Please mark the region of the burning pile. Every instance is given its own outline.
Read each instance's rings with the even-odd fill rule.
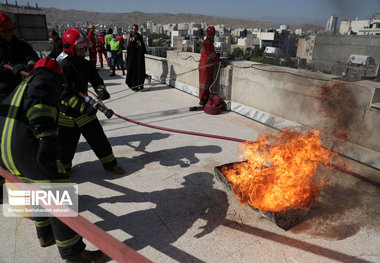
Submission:
[[[330,151],[323,147],[319,135],[319,131],[312,130],[303,133],[290,129],[285,129],[273,136],[267,135],[259,135],[257,142],[244,142],[239,147],[244,153],[242,157],[245,161],[221,167],[221,171],[228,181],[233,186],[232,190],[242,203],[250,205],[258,209],[262,212],[270,211],[273,212],[285,211],[297,209],[304,209],[308,210],[316,201],[320,191],[320,187],[323,183],[316,180],[314,176],[317,171],[318,163],[329,164],[334,154]]]

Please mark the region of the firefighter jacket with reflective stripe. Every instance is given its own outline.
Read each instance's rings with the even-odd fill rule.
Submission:
[[[1,105],[1,111],[5,114],[0,114],[0,123],[1,141],[0,145],[1,153],[1,165],[11,173],[17,176],[24,182],[53,182],[68,181],[63,167],[59,161],[56,162],[56,167],[45,167],[37,161],[37,154],[39,146],[39,139],[45,137],[58,137],[56,118],[57,113],[56,106],[59,101],[59,96],[61,91],[62,83],[58,74],[46,68],[38,68],[33,71],[33,75],[27,78],[5,99]]]
[[[90,82],[96,93],[106,89],[103,81],[99,75],[94,64],[93,64],[84,58],[76,56],[69,56],[59,62],[62,68],[63,72],[64,86],[60,101],[59,110],[60,111],[59,116],[58,124],[62,126],[73,127],[77,124],[80,127],[95,119],[97,115],[88,116],[84,114],[84,112],[86,105],[83,98],[79,96],[77,92],[81,92],[87,96],[88,90],[88,84]]]
[[[217,55],[215,51],[214,44],[207,38],[203,41],[202,45],[201,52],[200,51],[201,57],[199,62],[199,66],[203,66],[207,64],[215,62],[219,62],[221,61],[219,57]]]

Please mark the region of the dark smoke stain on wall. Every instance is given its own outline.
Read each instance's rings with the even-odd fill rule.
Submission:
[[[327,84],[323,86],[320,94],[321,102],[321,106],[320,111],[324,117],[329,119],[332,121],[328,125],[327,132],[336,137],[347,141],[350,139],[347,130],[353,122],[354,118],[354,108],[356,104],[355,100],[352,93],[344,84],[340,83],[336,83],[332,84]]]

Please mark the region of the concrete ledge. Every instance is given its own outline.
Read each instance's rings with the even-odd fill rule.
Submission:
[[[197,97],[199,96],[199,90],[197,87],[191,86],[187,84],[174,80],[167,79],[166,82],[166,84],[170,86],[180,90]]]
[[[295,122],[290,121],[274,115],[249,107],[235,102],[231,102],[231,111],[233,111],[239,114],[259,122],[269,126],[280,130],[281,129],[289,127],[301,127],[303,126]]]
[[[345,142],[345,143],[333,146],[334,151],[338,152],[343,155],[351,159],[358,161],[376,169],[380,170],[380,153],[372,150],[349,142]],[[376,178],[370,178],[379,182],[380,182],[380,178],[378,177]]]

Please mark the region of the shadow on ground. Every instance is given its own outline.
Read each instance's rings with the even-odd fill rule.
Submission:
[[[137,151],[144,152],[145,152],[145,147],[151,143],[152,141],[165,139],[169,137],[170,135],[171,134],[162,133],[154,132],[156,133],[138,134],[128,135],[108,138],[108,140],[112,146],[121,145],[130,147]],[[86,142],[79,142],[77,148],[76,153],[91,150],[90,145]],[[132,143],[135,142],[139,142],[138,146],[134,146]]]
[[[88,182],[99,185],[124,194],[116,196],[102,198],[86,195],[80,195],[79,211],[89,211],[102,219],[95,224],[107,231],[120,230],[126,233],[125,243],[137,251],[150,247],[179,262],[205,262],[172,244],[187,232],[198,219],[206,220],[206,225],[201,228],[199,233],[194,235],[194,239],[202,237],[214,231],[217,227],[222,226],[249,234],[333,260],[345,262],[369,262],[358,258],[291,237],[286,233],[275,233],[226,218],[229,205],[226,192],[213,187],[214,182],[212,174],[200,172],[189,174],[178,180],[183,180],[180,188],[171,188],[154,191],[137,191],[114,182],[112,180],[130,175],[142,169],[148,164],[154,162],[159,162],[161,166],[178,166],[184,168],[200,161],[195,155],[205,153],[219,153],[222,149],[218,146],[213,145],[203,146],[188,146],[151,152],[147,152],[145,148],[153,139],[164,139],[165,136],[155,134],[135,148],[141,150],[142,154],[129,158],[119,158],[119,163],[126,168],[126,173],[121,176],[101,172],[101,165],[99,161],[83,163],[73,168],[72,181],[77,183]],[[354,220],[342,221],[341,217],[349,211],[362,205],[360,193],[353,188],[349,188],[336,185],[326,187],[319,200],[302,223],[290,230],[292,234],[304,233],[319,237],[337,240],[342,240],[358,232],[360,223]],[[147,208],[137,211],[128,205],[137,203],[148,204]],[[118,139],[118,145],[138,140],[135,136],[125,136],[125,141]],[[111,212],[113,204],[118,204],[117,208],[119,213]],[[79,171],[87,171],[84,175]]]

